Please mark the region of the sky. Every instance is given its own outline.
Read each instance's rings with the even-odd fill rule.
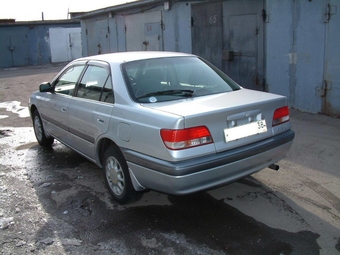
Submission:
[[[42,20],[42,12],[44,15],[44,20],[68,19],[68,12],[78,12],[89,11],[103,8],[116,5],[122,4],[137,0],[0,0],[0,19],[14,19],[17,21],[33,21]]]

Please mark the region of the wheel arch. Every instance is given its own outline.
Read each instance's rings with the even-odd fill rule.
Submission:
[[[115,147],[117,149],[117,153],[118,151],[124,159],[125,158],[119,147],[115,142],[110,139],[106,137],[102,138],[98,141],[96,154],[98,159],[99,164],[102,166],[104,154],[107,149],[111,146]]]
[[[33,112],[36,111],[37,111],[37,107],[33,104],[31,105],[30,105],[29,109],[30,115],[32,120],[33,118]]]
[[[101,139],[100,140],[97,145],[97,155],[96,155],[98,159],[97,162],[99,162],[98,166],[103,167],[104,154],[107,149],[111,146],[115,147],[116,150],[125,161],[127,163],[123,153],[122,152],[120,148],[115,142],[110,139],[106,137]],[[146,188],[140,184],[133,172],[128,166],[129,176],[130,174],[130,179],[132,183],[133,187],[135,191],[141,191],[146,190]]]

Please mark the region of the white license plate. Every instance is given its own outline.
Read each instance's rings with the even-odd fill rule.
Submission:
[[[260,120],[255,122],[254,122],[240,126],[238,126],[231,128],[224,129],[224,133],[226,142],[228,142],[236,140],[254,135],[266,132],[267,130],[266,121],[264,120]]]

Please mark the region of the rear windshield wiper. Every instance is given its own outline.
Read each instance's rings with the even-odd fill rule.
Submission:
[[[194,93],[194,91],[192,90],[164,90],[166,91],[161,91],[151,92],[137,97],[136,99],[139,99],[151,96],[162,95],[173,95],[187,97],[192,97]]]

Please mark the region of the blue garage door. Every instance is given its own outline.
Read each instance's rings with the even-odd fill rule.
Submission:
[[[1,58],[0,63],[0,67],[12,67],[28,65],[29,63],[28,49],[27,42],[27,36],[25,35],[18,35],[16,36],[4,36],[0,41],[0,51],[2,55]]]
[[[340,56],[340,36],[339,29],[340,19],[339,10],[340,6],[338,0],[330,0],[327,6],[326,15],[326,21],[327,25],[326,32],[326,46],[325,73],[323,89],[323,103],[322,112],[329,115],[340,116]]]

